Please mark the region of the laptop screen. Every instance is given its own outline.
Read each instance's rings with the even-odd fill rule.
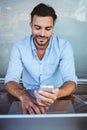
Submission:
[[[72,113],[74,114],[52,114],[36,115],[28,115],[30,114],[26,115],[6,115],[0,116],[0,129],[3,130],[87,130],[87,114],[76,114]]]

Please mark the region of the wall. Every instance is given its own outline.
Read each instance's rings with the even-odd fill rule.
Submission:
[[[72,45],[74,51],[75,59],[76,73],[78,77],[79,78],[83,78],[87,79],[87,36],[87,1],[85,0],[56,0],[56,2],[55,2],[52,0],[9,0],[0,0],[0,76],[1,78],[5,76],[8,64],[10,52],[11,48],[13,43],[30,34],[31,32],[29,25],[30,17],[30,13],[33,7],[37,5],[38,3],[43,2],[49,4],[55,8],[56,12],[58,15],[58,19],[56,22],[54,32],[56,32],[60,37],[70,41]]]

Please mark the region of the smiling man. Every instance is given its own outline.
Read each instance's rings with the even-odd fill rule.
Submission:
[[[75,91],[77,80],[75,73],[74,61],[73,52],[72,48],[69,42],[63,39],[60,39],[57,35],[53,34],[54,25],[57,18],[57,16],[54,9],[48,5],[41,3],[38,5],[32,10],[31,15],[31,19],[30,26],[32,31],[32,35],[28,36],[14,44],[12,49],[8,68],[7,73],[5,79],[6,88],[8,92],[9,93],[18,99],[21,103],[22,109],[24,114],[28,113],[32,114],[36,113],[37,114],[44,114],[47,108],[58,98],[64,97],[69,95],[73,93]],[[53,86],[52,92],[44,89],[39,89],[41,88],[40,86],[43,85],[48,86],[46,85]],[[21,76],[22,80],[23,86],[21,86],[20,81]],[[61,81],[60,83],[60,78],[58,77],[61,77]]]

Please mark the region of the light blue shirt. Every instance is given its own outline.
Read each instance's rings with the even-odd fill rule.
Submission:
[[[33,42],[33,36],[31,35],[14,44],[12,49],[8,68],[7,73],[5,77],[5,83],[9,82],[10,81],[16,81],[18,84],[20,81],[21,75],[22,77],[22,81],[25,88],[29,89],[40,88],[38,87],[42,84],[47,85],[53,85],[56,87],[60,87],[64,82],[69,81],[73,81],[77,83],[77,78],[75,74],[75,69],[74,62],[73,51],[71,46],[69,42],[62,39],[59,39],[58,36],[57,36],[53,34],[51,38],[48,46],[46,49],[45,55],[44,56],[41,61],[37,56],[35,46]]]

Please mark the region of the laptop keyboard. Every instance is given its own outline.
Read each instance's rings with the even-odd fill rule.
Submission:
[[[75,112],[78,113],[87,113],[87,104],[82,101],[82,99],[78,98],[78,95],[73,95],[74,99],[73,106],[74,104]],[[87,96],[87,95],[86,94],[86,96]]]

